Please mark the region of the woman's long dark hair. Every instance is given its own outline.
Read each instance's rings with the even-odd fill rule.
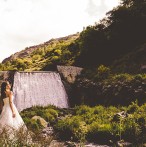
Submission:
[[[6,92],[5,94],[7,83],[8,82],[3,82],[1,85],[1,97],[2,99],[6,98]]]

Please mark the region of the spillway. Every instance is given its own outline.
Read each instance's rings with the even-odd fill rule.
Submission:
[[[63,84],[61,80],[60,74],[56,72],[50,72],[16,72],[14,75],[13,94],[14,92],[14,102],[19,112],[27,108],[29,108],[33,106],[41,106],[54,105],[61,108],[68,108],[69,106],[68,101],[68,97],[65,89]]]

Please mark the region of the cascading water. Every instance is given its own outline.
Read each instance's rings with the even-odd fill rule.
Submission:
[[[24,109],[34,106],[46,106],[50,104],[53,105],[57,106],[61,108],[67,108],[69,107],[68,102],[68,97],[63,84],[60,77],[59,73],[55,72],[16,72],[14,76],[14,83],[13,88],[14,98],[14,102],[18,110],[18,111],[22,111]]]

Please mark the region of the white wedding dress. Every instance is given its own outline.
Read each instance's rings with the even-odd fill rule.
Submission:
[[[15,131],[19,131],[20,128],[25,128],[26,131],[27,129],[27,128],[24,123],[24,122],[21,117],[16,107],[13,102],[12,103],[16,116],[14,117],[12,117],[12,112],[9,102],[9,97],[3,99],[4,104],[0,117],[0,134],[5,130],[7,133],[8,131],[9,138],[13,140],[15,137],[14,133]],[[12,95],[12,97],[12,101],[14,98]]]

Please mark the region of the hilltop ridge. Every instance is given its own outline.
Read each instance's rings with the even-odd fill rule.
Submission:
[[[17,52],[6,58],[2,61],[3,64],[9,61],[11,61],[18,58],[24,58],[28,56],[34,51],[40,48],[44,48],[42,47],[47,46],[54,43],[55,42],[63,41],[67,40],[71,39],[69,38],[75,39],[79,37],[79,33],[77,33],[75,34],[70,35],[63,37],[55,38],[55,39],[53,38],[48,41],[45,42],[38,45],[34,45],[34,46],[27,47],[24,49],[18,52]]]

